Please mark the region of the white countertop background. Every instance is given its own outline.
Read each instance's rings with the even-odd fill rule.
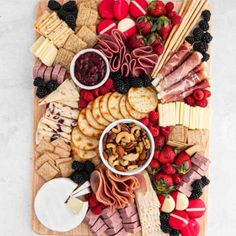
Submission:
[[[32,117],[32,80],[31,73],[33,62],[33,57],[29,52],[29,48],[33,42],[33,34],[32,27],[34,15],[33,13],[37,0],[0,0],[1,4],[0,9],[0,236],[28,236],[35,235],[31,229],[31,165],[32,159],[31,155]],[[214,12],[213,21],[213,28],[214,40],[212,44],[212,61],[213,105],[214,112],[211,145],[211,156],[212,162],[210,174],[211,178],[208,213],[209,213],[208,230],[206,236],[236,236],[236,193],[235,189],[236,167],[236,104],[236,45],[236,20],[236,0],[211,0]]]

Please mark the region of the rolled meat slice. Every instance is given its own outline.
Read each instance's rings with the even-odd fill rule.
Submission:
[[[191,73],[188,75],[182,80],[168,88],[162,91],[158,94],[158,98],[162,100],[162,102],[164,102],[172,97],[176,96],[182,93],[190,88],[194,86],[203,80],[207,77],[207,72],[205,71],[200,71],[196,73]]]
[[[131,54],[127,52],[125,56],[123,64],[121,66],[121,73],[124,77],[128,77],[130,73],[131,69],[130,68],[130,63],[132,59]]]
[[[161,80],[157,88],[157,89],[159,92],[169,87],[183,79],[186,76],[196,67],[201,63],[202,56],[203,55],[198,52],[193,52],[183,64],[181,65],[175,70],[170,74],[163,79],[164,80]]]
[[[194,90],[199,89],[204,89],[210,87],[209,83],[210,82],[206,79],[202,81],[193,87],[189,89],[178,95],[172,97],[168,100],[165,102],[170,102],[181,101],[185,98],[192,94]]]

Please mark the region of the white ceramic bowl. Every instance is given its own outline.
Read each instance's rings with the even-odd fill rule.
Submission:
[[[110,70],[110,66],[108,60],[103,53],[96,49],[90,48],[89,49],[85,49],[78,52],[74,57],[71,63],[70,68],[70,74],[72,79],[76,85],[83,89],[90,90],[92,90],[98,88],[104,84],[107,80],[109,78]],[[91,86],[89,86],[85,85],[78,81],[76,77],[75,76],[74,70],[75,68],[75,63],[78,58],[83,54],[87,53],[88,52],[94,52],[98,54],[102,57],[105,62],[107,70],[106,71],[105,77],[101,80],[101,82],[95,85]]]
[[[148,128],[145,125],[138,121],[133,119],[120,119],[122,120],[118,120],[112,123],[108,126],[106,128],[103,132],[100,138],[99,143],[99,153],[102,160],[102,161],[107,168],[114,173],[125,176],[131,176],[139,173],[146,169],[150,163],[153,157],[155,148],[154,140],[152,135]],[[131,171],[122,172],[117,170],[109,164],[107,160],[106,161],[103,155],[103,141],[104,137],[109,131],[120,123],[134,123],[138,126],[145,130],[149,139],[151,147],[150,150],[150,154],[146,161],[144,165],[137,168]]]

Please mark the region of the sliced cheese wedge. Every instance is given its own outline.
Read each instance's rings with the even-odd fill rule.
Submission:
[[[30,49],[31,53],[33,53],[35,55],[37,51],[43,43],[45,41],[45,37],[42,36],[38,38],[31,47]]]
[[[50,46],[50,41],[46,38],[35,53],[35,56],[39,58],[41,58],[42,55],[47,52],[47,51]]]
[[[71,196],[70,196],[66,204],[67,207],[75,214],[79,214],[81,211],[83,207],[84,203],[82,201],[75,197]]]
[[[180,110],[180,102],[176,102],[175,105],[175,123],[178,124],[179,124],[179,120]]]
[[[186,127],[190,126],[189,125],[189,116],[190,106],[189,106],[185,104],[184,118],[183,125]]]
[[[40,58],[41,58],[42,61],[45,65],[50,66],[52,65],[57,55],[58,51],[58,49],[50,42],[48,46],[46,51],[42,54]]]

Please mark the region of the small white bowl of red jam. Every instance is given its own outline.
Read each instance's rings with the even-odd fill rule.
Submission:
[[[76,85],[83,89],[90,90],[92,90],[98,88],[104,84],[107,80],[109,77],[110,72],[110,68],[108,60],[103,53],[98,50],[90,48],[91,49],[86,49],[82,50],[75,55],[71,63],[70,68],[70,74],[72,79]]]

